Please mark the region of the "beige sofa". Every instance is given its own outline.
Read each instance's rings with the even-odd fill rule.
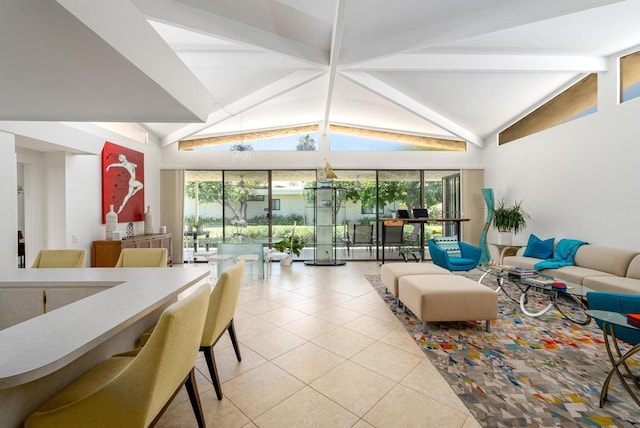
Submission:
[[[597,291],[640,294],[640,252],[587,244],[579,247],[576,253],[573,266],[566,266],[556,269],[545,269],[540,272],[565,281],[583,285],[588,288]],[[517,255],[504,258],[504,265],[518,266],[532,268],[540,259]]]

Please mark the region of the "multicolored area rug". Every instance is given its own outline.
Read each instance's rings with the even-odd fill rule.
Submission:
[[[609,400],[603,408],[599,408],[599,393],[610,366],[601,332],[594,321],[585,327],[566,320],[554,309],[539,318],[530,318],[521,312],[519,306],[500,292],[498,304],[498,319],[491,324],[491,332],[485,332],[485,322],[427,323],[427,333],[422,332],[422,322],[409,312],[404,312],[395,305],[392,295],[386,293],[379,275],[366,275],[391,309],[479,422],[486,427],[517,427],[524,426],[551,427],[640,427],[640,410],[615,377],[611,384],[608,396]],[[480,272],[474,271],[464,275],[476,280],[480,277]],[[631,370],[638,371],[640,365],[636,360]]]

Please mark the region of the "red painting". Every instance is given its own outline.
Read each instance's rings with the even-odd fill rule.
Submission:
[[[105,223],[105,217],[110,208],[110,204],[114,206],[114,210],[118,215],[118,222],[142,221],[144,214],[144,154],[106,141],[102,151],[102,223]]]

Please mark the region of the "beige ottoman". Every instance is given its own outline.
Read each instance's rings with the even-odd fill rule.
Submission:
[[[429,262],[430,263],[386,263],[381,266],[381,280],[388,292],[397,297],[398,295],[398,278],[407,275],[430,275],[434,274],[445,275],[452,275],[450,271],[441,267],[435,265]]]
[[[497,305],[498,297],[495,291],[479,283],[464,277],[455,275],[407,275],[399,278],[398,291],[398,298],[408,308],[412,311],[414,315],[424,322],[486,320],[486,331],[490,331],[490,320],[497,320]]]

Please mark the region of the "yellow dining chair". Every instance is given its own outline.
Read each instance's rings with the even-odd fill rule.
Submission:
[[[222,400],[222,392],[213,350],[214,346],[226,331],[228,331],[236,354],[237,360],[241,362],[241,355],[235,331],[233,319],[239,296],[245,266],[245,262],[241,260],[221,274],[210,296],[209,305],[201,342],[200,349],[204,354],[207,363],[218,400]]]
[[[86,373],[49,400],[26,419],[24,428],[51,427],[145,427],[155,424],[182,386],[186,386],[199,427],[205,426],[195,378],[194,368],[207,310],[211,286],[205,284],[188,296],[165,309],[145,346],[132,352],[113,356]]]
[[[86,266],[86,250],[82,249],[50,249],[48,250],[40,250],[34,262],[31,267],[34,268],[81,268]]]
[[[167,267],[167,262],[168,252],[166,248],[123,248],[115,267],[119,268],[134,267]]]

